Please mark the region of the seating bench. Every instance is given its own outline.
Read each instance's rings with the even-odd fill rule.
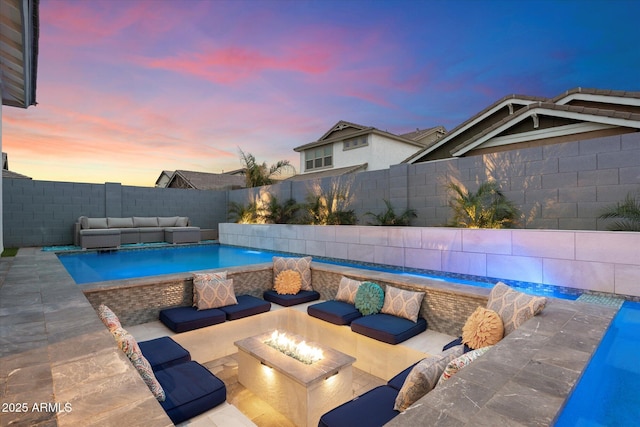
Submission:
[[[160,321],[176,333],[180,333],[221,323],[227,320],[234,320],[269,311],[271,307],[270,303],[261,299],[248,295],[241,295],[236,297],[238,304],[223,307],[204,310],[197,310],[197,308],[188,306],[175,307],[166,309],[160,311],[159,316]]]
[[[415,323],[407,319],[388,314],[379,313],[358,318],[351,322],[351,330],[355,332],[380,341],[395,345],[423,332],[427,329],[427,321],[423,318],[418,318]]]
[[[317,300],[320,298],[320,294],[316,291],[301,290],[296,294],[279,294],[274,290],[269,290],[264,292],[263,296],[264,300],[286,307],[301,304],[308,302]]]
[[[353,320],[362,317],[362,315],[355,305],[341,301],[331,300],[308,306],[307,309],[307,313],[311,316],[338,325],[350,325]]]
[[[318,427],[351,427],[356,425],[381,426],[385,424],[400,413],[392,408],[394,408],[396,398],[407,377],[415,365],[413,364],[395,376],[385,385],[379,386],[335,408],[321,416]]]
[[[169,337],[166,336],[146,341],[140,342],[138,344],[143,354],[150,364],[153,370],[157,371],[179,364],[190,361],[191,357],[190,353],[179,344]]]

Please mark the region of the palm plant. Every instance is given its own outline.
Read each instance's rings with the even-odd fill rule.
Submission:
[[[602,212],[599,218],[619,218],[620,220],[613,222],[607,226],[607,229],[613,231],[640,231],[640,200],[636,197],[628,193],[624,201],[608,207]]]
[[[494,181],[489,181],[481,184],[476,192],[470,192],[454,183],[448,184],[448,189],[454,192],[455,197],[449,204],[454,213],[453,219],[451,225],[458,227],[477,228],[507,228],[515,225],[520,214],[516,206],[509,200],[505,196]]]
[[[365,215],[373,217],[374,222],[368,225],[387,226],[409,226],[411,219],[418,217],[414,209],[406,209],[401,215],[396,215],[392,205],[389,200],[382,199],[386,206],[386,211],[376,214],[369,212],[365,213]]]
[[[268,167],[265,161],[261,164],[259,164],[251,153],[245,153],[240,149],[240,155],[244,170],[246,186],[249,187],[255,187],[273,184],[275,177],[289,173],[295,173],[295,169],[288,160],[280,160],[275,164]]]
[[[257,219],[257,205],[254,203],[249,203],[248,205],[244,205],[240,203],[234,202],[229,202],[229,207],[228,211],[230,220],[240,224],[255,223]]]
[[[301,207],[294,199],[288,199],[282,204],[279,203],[276,196],[271,195],[268,202],[263,209],[262,218],[265,223],[280,224],[288,224],[294,222],[297,214]]]
[[[347,209],[351,202],[350,189],[350,184],[345,184],[338,180],[333,182],[328,190],[324,189],[318,184],[314,190],[307,195],[304,207],[305,213],[303,220],[304,223],[318,225],[351,225],[357,223],[357,218],[353,209]]]

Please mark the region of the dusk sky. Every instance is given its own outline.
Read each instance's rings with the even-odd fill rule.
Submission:
[[[41,0],[37,99],[38,105],[27,109],[2,107],[2,150],[9,154],[9,169],[37,180],[103,183],[116,181],[126,185],[153,186],[161,171],[179,169],[217,173],[240,168],[239,148],[270,164],[286,158],[299,169],[299,158],[292,148],[318,139],[341,119],[399,134],[439,125],[451,129],[504,96],[514,94],[553,97],[574,87],[640,91],[640,0],[460,1],[379,0],[275,1],[115,0],[101,1]]]

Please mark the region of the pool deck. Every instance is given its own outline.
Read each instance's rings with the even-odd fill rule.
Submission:
[[[172,424],[133,367],[118,348],[79,287],[75,284],[54,253],[43,252],[38,248],[24,248],[13,258],[0,260],[0,402],[7,407],[0,414],[0,425],[40,425],[44,426],[91,425],[168,426]],[[554,420],[601,340],[618,308],[600,305],[552,299],[543,312],[504,339],[482,358],[419,401],[421,406],[398,416],[387,425],[394,426],[420,425],[475,426],[491,426],[550,425]]]

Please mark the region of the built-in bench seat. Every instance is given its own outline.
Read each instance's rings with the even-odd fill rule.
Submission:
[[[274,290],[269,290],[264,292],[263,296],[264,300],[277,304],[281,306],[288,307],[305,303],[313,301],[320,299],[320,295],[317,291],[301,290],[295,294],[279,294]]]
[[[351,322],[351,329],[352,331],[383,342],[395,345],[415,336],[427,329],[427,321],[423,318],[418,318],[416,322],[389,314],[379,313],[358,318]]]
[[[241,295],[236,297],[238,304],[203,310],[199,310],[195,307],[185,306],[169,308],[160,311],[159,316],[160,321],[165,324],[168,328],[177,333],[185,332],[221,323],[225,321],[231,321],[269,311],[271,307],[271,303],[250,295]]]
[[[311,316],[338,325],[350,325],[353,320],[354,320],[363,316],[358,309],[352,304],[342,301],[331,300],[311,305],[307,307],[307,313]]]
[[[138,343],[142,353],[149,362],[154,371],[158,371],[179,364],[187,362],[191,360],[191,355],[186,349],[169,337],[162,337]]]

